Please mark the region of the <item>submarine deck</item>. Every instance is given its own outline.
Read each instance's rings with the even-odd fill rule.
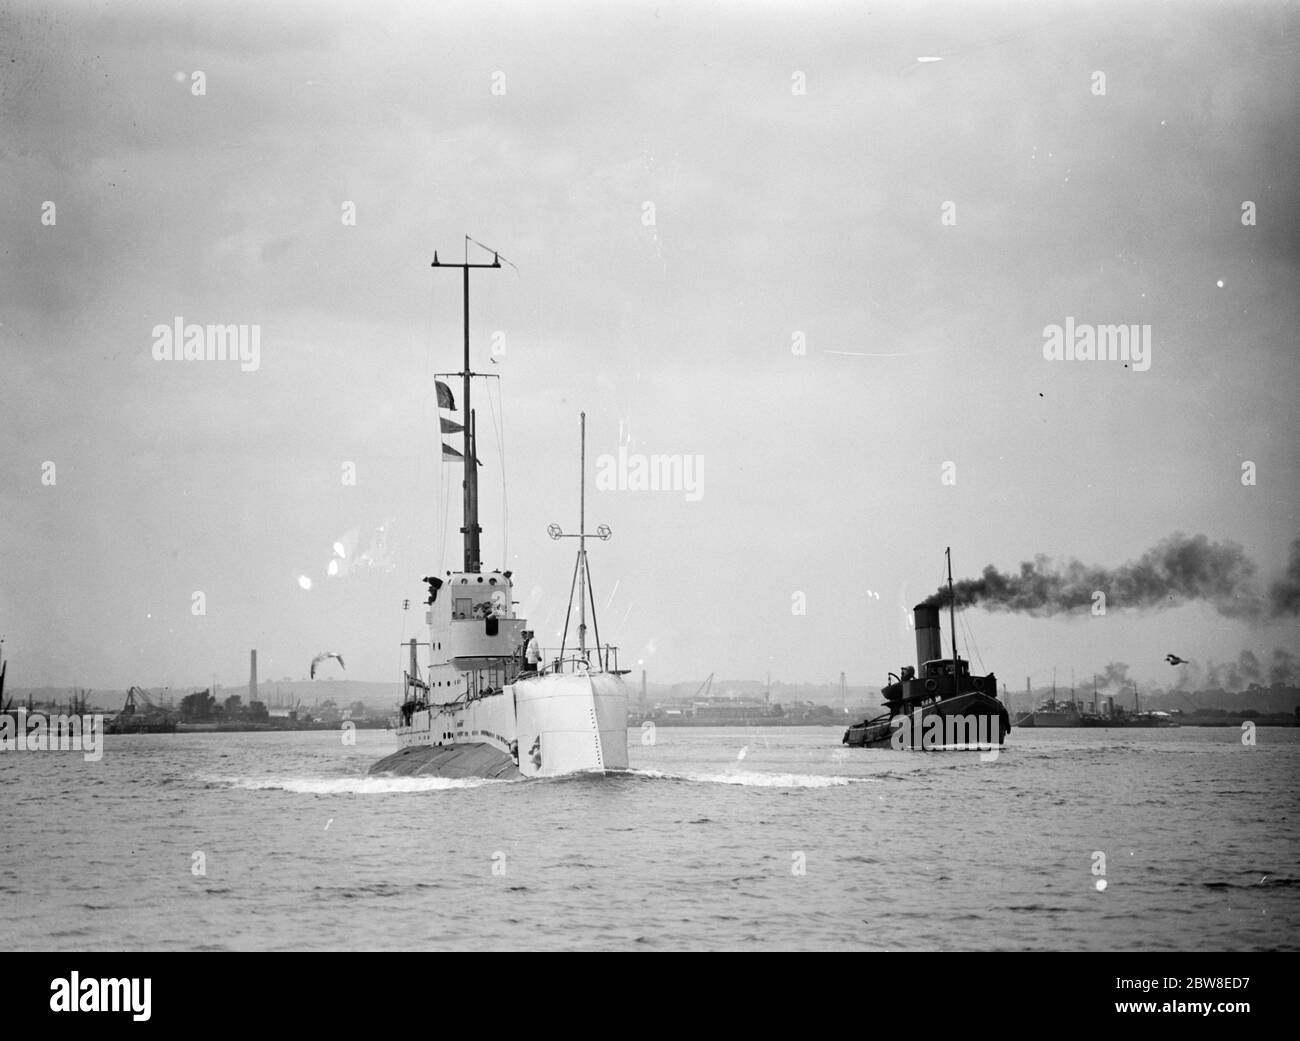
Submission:
[[[369,773],[416,777],[429,776],[453,778],[518,779],[523,776],[513,758],[487,743],[467,743],[454,745],[405,747],[383,758],[370,767]]]

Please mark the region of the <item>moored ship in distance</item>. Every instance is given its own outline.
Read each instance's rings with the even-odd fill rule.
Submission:
[[[1107,697],[1100,700],[1099,705],[1102,711],[1082,715],[1083,725],[1089,727],[1112,728],[1140,728],[1177,727],[1181,726],[1180,722],[1169,713],[1158,711],[1143,712],[1140,708],[1140,700],[1135,683],[1134,688],[1135,710],[1129,713],[1123,706],[1116,706],[1114,697]]]
[[[1098,715],[1085,715],[1082,726],[1096,728],[1125,728],[1180,727],[1181,723],[1167,712],[1129,713],[1120,708],[1114,716]]]
[[[105,722],[104,729],[107,734],[175,733],[177,729],[177,720],[170,711],[154,702],[147,692],[141,688],[133,686],[128,690],[123,709],[111,719]]]
[[[1085,714],[1081,713],[1077,704],[1072,701],[1059,701],[1053,696],[1033,711],[1018,720],[1016,725],[1025,728],[1050,728],[1079,727],[1085,725]]]
[[[790,721],[783,706],[770,704],[756,699],[724,699],[720,698],[671,707],[657,707],[644,718],[660,726],[749,726],[782,725]]]
[[[658,726],[747,726],[780,725],[788,722],[786,710],[782,705],[771,701],[770,684],[766,695],[762,698],[730,694],[710,695],[715,675],[712,672],[689,699],[655,705],[653,709],[642,707],[635,722],[652,722]]]
[[[841,742],[851,747],[890,747],[942,749],[989,748],[1002,746],[1012,727],[1008,712],[997,696],[996,675],[977,676],[970,674],[968,662],[957,655],[954,636],[952,656],[943,659],[938,607],[928,601],[914,607],[917,667],[903,666],[894,681],[882,688],[887,712],[848,727]],[[951,606],[951,568],[949,575]]]
[[[442,418],[443,432],[463,431],[463,452],[443,446],[443,459],[463,465],[463,560],[461,569],[423,578],[428,588],[428,642],[409,641],[402,700],[394,728],[399,748],[370,767],[370,774],[508,779],[627,769],[627,693],[614,646],[601,646],[598,627],[592,647],[587,644],[586,608],[590,596],[593,625],[596,618],[585,547],[587,537],[609,538],[609,529],[602,525],[593,537],[585,531],[585,472],[582,472],[580,533],[569,537],[553,524],[549,530],[553,538],[577,537],[580,541],[570,599],[571,614],[576,590],[579,621],[576,647],[568,646],[568,617],[559,651],[543,656],[525,619],[516,614],[512,570],[483,570],[480,553],[475,417],[471,405],[471,370],[468,318],[470,268],[500,268],[496,253],[491,263],[440,264],[435,252],[433,266],[463,269],[465,311],[464,362],[461,376],[463,424]],[[437,385],[440,409],[456,409],[449,387]],[[585,471],[585,414],[581,468]]]

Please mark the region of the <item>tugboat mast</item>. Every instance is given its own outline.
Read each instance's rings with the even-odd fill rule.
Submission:
[[[471,268],[501,268],[499,255],[495,251],[492,263],[469,263],[446,263],[440,261],[436,251],[431,267],[460,268],[463,272],[463,306],[464,350],[462,375],[463,411],[465,422],[463,432],[464,450],[463,511],[464,525],[460,530],[464,536],[464,572],[479,573],[481,566],[480,537],[481,529],[478,522],[478,497],[477,462],[474,439],[474,418],[471,409],[471,378],[474,374],[471,369],[470,358],[469,311],[469,273]]]
[[[955,621],[955,599],[951,563],[951,549],[947,546],[946,551],[948,570],[948,579],[950,598],[950,631],[953,655],[952,663],[954,682],[954,692],[960,692],[958,672]]]

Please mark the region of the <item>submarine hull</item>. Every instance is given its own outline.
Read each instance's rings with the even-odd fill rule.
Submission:
[[[410,777],[481,778],[503,780],[513,780],[523,776],[511,755],[483,742],[437,746],[410,746],[402,748],[372,765],[368,773]]]

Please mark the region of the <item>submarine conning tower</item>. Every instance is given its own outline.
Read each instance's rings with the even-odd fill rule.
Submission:
[[[917,675],[923,675],[926,662],[937,660],[943,657],[939,624],[939,610],[937,606],[925,603],[914,606],[914,621],[917,656]]]

